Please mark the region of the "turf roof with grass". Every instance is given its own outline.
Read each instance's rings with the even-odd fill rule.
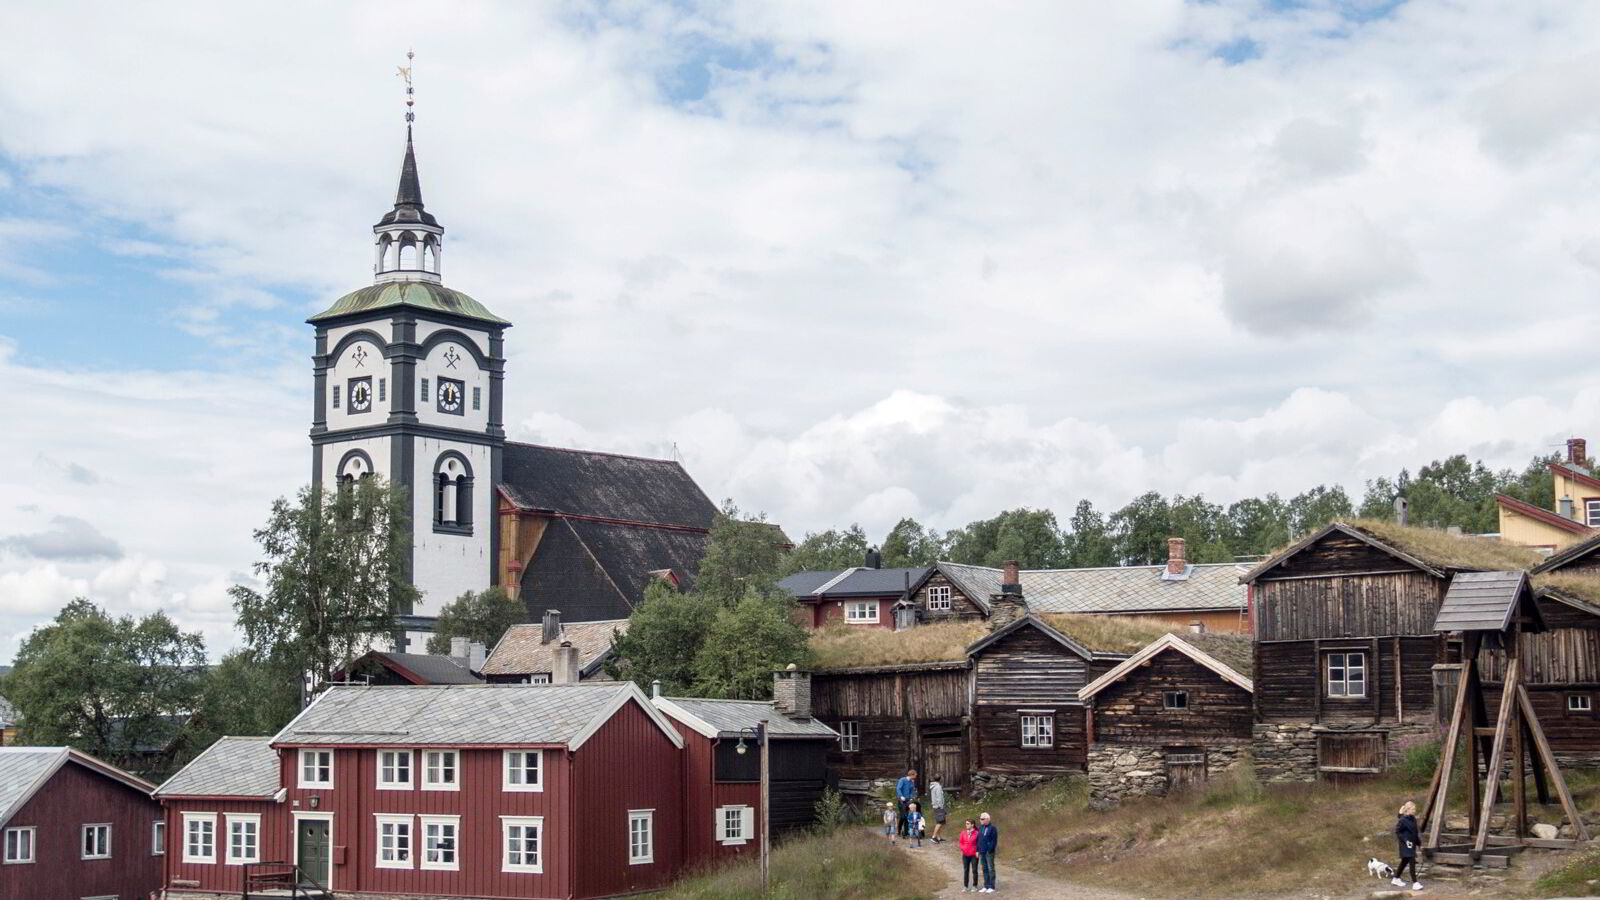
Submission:
[[[1542,559],[1531,550],[1489,538],[1453,534],[1441,529],[1404,525],[1381,519],[1351,519],[1338,521],[1321,530],[1278,549],[1264,561],[1242,577],[1241,581],[1249,581],[1281,562],[1285,557],[1308,547],[1336,527],[1347,528],[1369,539],[1388,546],[1436,570],[1468,570],[1472,571],[1527,570]]]

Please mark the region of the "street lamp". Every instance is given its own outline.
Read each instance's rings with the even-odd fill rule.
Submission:
[[[760,860],[764,895],[770,893],[769,850],[769,817],[768,810],[770,789],[769,784],[769,765],[768,720],[762,719],[754,729],[747,728],[741,730],[738,744],[735,749],[736,753],[743,755],[747,753],[744,736],[747,732],[759,745],[760,761]]]

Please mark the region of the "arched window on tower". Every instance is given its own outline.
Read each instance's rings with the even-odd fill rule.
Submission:
[[[431,273],[437,274],[439,270],[438,240],[430,234],[425,240],[423,246],[423,269]]]
[[[412,233],[406,232],[401,237],[399,243],[399,250],[398,269],[403,270],[414,270],[419,268],[418,261],[419,245]]]
[[[374,473],[374,467],[370,456],[362,450],[351,450],[342,457],[337,472],[337,481],[341,487],[354,484],[358,480],[372,477]]]
[[[390,235],[385,234],[379,239],[377,269],[380,273],[388,271],[394,268],[394,255],[395,251],[393,239]]]
[[[463,455],[451,451],[440,456],[434,468],[434,531],[450,533],[467,534],[472,533],[472,514],[473,480],[470,467]]]

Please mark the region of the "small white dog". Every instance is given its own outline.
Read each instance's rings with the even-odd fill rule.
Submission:
[[[1367,867],[1369,874],[1376,878],[1383,879],[1385,878],[1393,880],[1395,874],[1395,870],[1392,866],[1381,861],[1376,858],[1370,858]]]

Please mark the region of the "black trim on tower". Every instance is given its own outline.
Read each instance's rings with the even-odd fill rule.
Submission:
[[[498,493],[498,486],[501,482],[503,462],[503,444],[494,444],[490,451],[490,463],[489,484],[487,488],[490,521],[489,542],[489,558],[490,576],[489,583],[491,587],[501,586],[501,573],[499,569],[501,535]]]
[[[503,329],[495,329],[489,332],[489,341],[491,364],[489,368],[489,406],[486,433],[502,439],[505,435],[503,424],[503,383],[505,375],[504,343]],[[493,476],[496,488],[499,482],[499,473],[497,468]]]
[[[326,385],[328,365],[326,361],[327,349],[327,330],[319,326],[316,331],[315,344],[315,352],[313,357],[314,371],[313,422],[311,432],[314,435],[326,430]]]
[[[416,413],[416,358],[415,351],[416,329],[416,318],[408,314],[396,314],[392,321],[393,342],[385,354],[390,361],[393,378],[392,402],[388,421],[392,424],[416,424],[418,420]]]
[[[408,583],[415,584],[416,526],[418,500],[414,484],[414,441],[409,433],[401,432],[395,434],[390,443],[392,475],[391,482],[402,486],[405,490],[409,512],[404,530],[407,551],[403,576]],[[406,610],[406,614],[411,614],[414,610]]]
[[[380,437],[405,434],[460,442],[470,444],[494,446],[503,442],[503,438],[479,431],[461,430],[434,425],[385,422],[374,426],[345,429],[311,436],[313,444],[334,443],[373,437]]]

